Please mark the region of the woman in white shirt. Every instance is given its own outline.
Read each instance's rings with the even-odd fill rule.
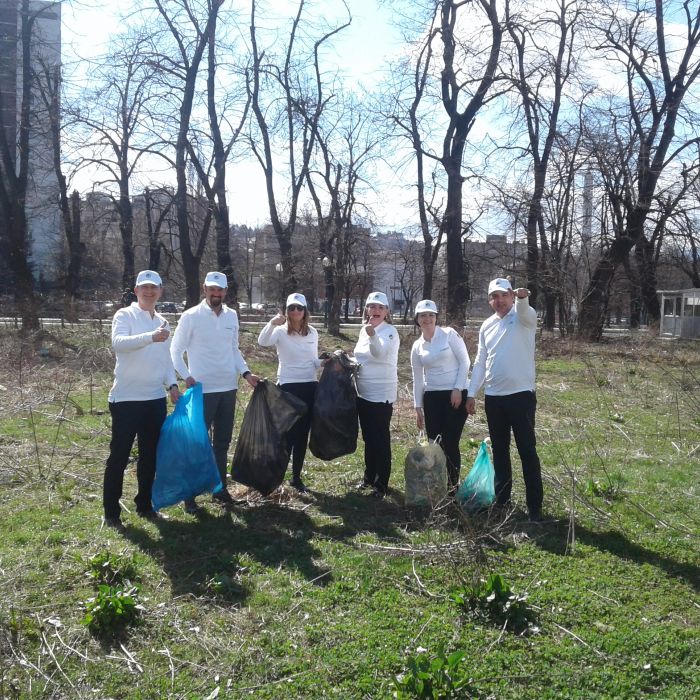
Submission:
[[[418,429],[425,430],[430,440],[441,436],[440,444],[446,456],[450,487],[457,487],[461,464],[459,445],[462,432],[467,416],[466,408],[468,377],[470,362],[466,346],[462,338],[453,328],[437,326],[437,306],[432,300],[421,300],[415,306],[415,322],[421,331],[421,337],[414,342],[411,352],[411,365],[413,376],[414,403]]]
[[[372,488],[374,498],[382,499],[387,491],[391,468],[390,422],[393,410],[393,404],[397,397],[397,363],[400,340],[397,330],[391,323],[387,297],[382,292],[371,292],[368,297],[365,306],[365,321],[354,350],[354,355],[360,365],[356,380],[358,395],[357,403],[359,420],[365,447],[365,470],[363,480],[358,486],[361,490]]]
[[[301,478],[301,474],[308,443],[315,393],[317,385],[316,370],[322,364],[318,356],[318,333],[309,323],[309,314],[305,296],[299,293],[293,293],[288,296],[286,303],[286,316],[280,313],[270,320],[260,333],[258,340],[259,345],[265,347],[275,346],[278,358],[278,384],[281,389],[295,395],[306,403],[308,410],[307,414],[296,422],[287,435],[287,445],[291,449],[292,465],[292,478],[290,483],[298,492],[306,493],[307,489]]]

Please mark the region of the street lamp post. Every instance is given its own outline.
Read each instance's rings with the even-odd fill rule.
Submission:
[[[284,308],[283,287],[283,276],[284,268],[282,262],[275,264],[275,270],[277,271],[278,275],[279,292],[280,308]]]
[[[333,264],[331,259],[327,256],[324,256],[321,261],[324,272],[325,293],[324,306],[324,327],[327,328],[333,291],[332,270]]]

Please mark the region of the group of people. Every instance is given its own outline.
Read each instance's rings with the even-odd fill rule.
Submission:
[[[136,511],[141,517],[155,521],[166,516],[152,509],[151,490],[155,475],[156,449],[161,426],[167,414],[166,393],[174,404],[180,395],[176,372],[188,388],[197,382],[202,384],[205,418],[222,483],[226,484],[239,375],[255,388],[260,378],[249,369],[238,345],[239,325],[237,313],[224,303],[229,283],[222,272],[208,272],[204,280],[202,303],[184,312],[172,337],[168,321],[154,310],[162,292],[162,280],[156,271],[146,270],[139,272],[134,290],[136,301],[116,312],[112,324],[112,343],[116,358],[113,386],[109,394],[112,434],[104,478],[104,520],[107,525],[123,531],[120,502],[124,475],[135,438],[138,444]],[[497,278],[488,285],[488,301],[494,313],[480,328],[477,355],[469,377],[470,359],[463,338],[455,329],[437,325],[438,308],[432,300],[422,300],[415,306],[415,323],[421,332],[410,353],[417,427],[440,444],[446,456],[449,484],[455,490],[459,482],[461,465],[459,443],[468,413],[475,414],[475,396],[484,386],[486,415],[493,452],[497,505],[510,504],[512,481],[510,438],[512,431],[522,463],[530,520],[541,520],[542,482],[534,429],[536,404],[534,355],[537,315],[528,302],[529,291],[524,288],[512,289],[509,279]],[[353,352],[358,365],[356,377],[358,419],[364,443],[364,475],[357,488],[381,500],[388,492],[392,461],[390,425],[398,390],[397,369],[401,337],[392,323],[387,296],[381,292],[371,292],[367,298],[360,333]],[[305,295],[293,292],[287,299],[284,310],[267,323],[258,336],[258,345],[277,349],[279,387],[301,399],[310,409],[286,435],[292,463],[291,486],[300,492],[308,491],[301,477],[309,436],[318,370],[324,362],[318,351],[318,334],[311,324]],[[234,502],[226,487],[212,497],[225,506]],[[200,508],[194,499],[184,504],[191,514]]]

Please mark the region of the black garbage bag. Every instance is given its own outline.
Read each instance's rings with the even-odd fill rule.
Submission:
[[[337,350],[326,363],[316,390],[310,435],[309,448],[316,457],[323,460],[330,460],[356,451],[358,432],[357,396],[354,379],[358,364],[344,352]]]
[[[286,433],[308,410],[306,404],[299,398],[282,390],[269,380],[260,380],[255,388],[243,419],[232,463],[231,476],[236,481],[254,488],[264,495],[268,495],[282,483],[289,459],[290,452],[287,446]]]

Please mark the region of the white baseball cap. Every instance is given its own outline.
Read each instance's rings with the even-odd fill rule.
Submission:
[[[307,304],[306,299],[304,295],[300,293],[291,293],[287,298],[285,308],[287,308],[291,305],[300,305],[307,309]]]
[[[228,286],[227,278],[223,273],[215,271],[211,271],[206,274],[204,285],[207,286],[216,286],[222,289],[226,289]]]
[[[488,295],[490,295],[494,292],[502,292],[513,291],[512,288],[511,283],[508,279],[504,278],[496,278],[489,283],[488,290]]]
[[[371,304],[380,304],[388,308],[388,300],[386,294],[379,292],[371,292],[368,296],[364,306],[366,307]]]
[[[437,315],[438,311],[437,307],[434,301],[428,299],[420,301],[416,304],[414,314],[416,315],[427,312],[432,313]]]
[[[146,284],[150,284],[158,286],[162,286],[162,280],[159,274],[152,270],[143,270],[138,273],[135,286],[139,287],[138,286]]]

